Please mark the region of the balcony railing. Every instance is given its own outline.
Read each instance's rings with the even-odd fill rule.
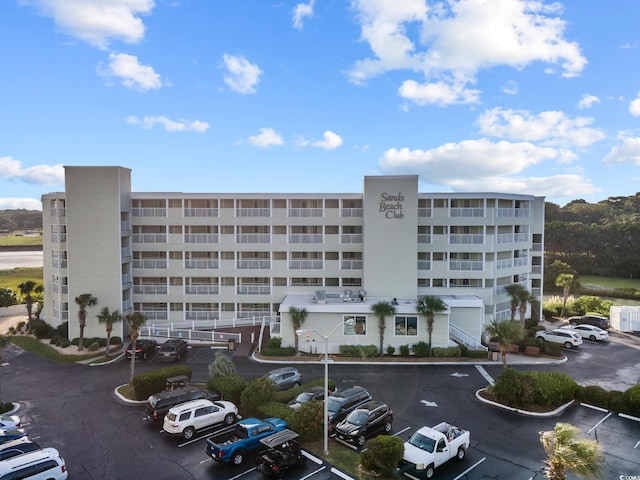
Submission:
[[[319,270],[323,269],[323,260],[319,259],[289,259],[289,269],[319,269]]]
[[[292,218],[307,218],[314,217],[319,218],[323,217],[323,208],[288,208],[288,216]]]
[[[268,285],[241,285],[237,287],[237,294],[242,295],[271,295],[271,287]]]
[[[188,321],[212,321],[218,319],[219,315],[217,311],[185,311],[185,319]]]
[[[246,217],[271,217],[271,208],[236,208],[236,216],[241,218]]]
[[[52,207],[50,210],[50,215],[53,217],[65,217],[66,215],[66,208],[62,207],[63,208]]]
[[[465,217],[466,218],[477,218],[484,217],[485,210],[481,207],[474,208],[450,208],[450,217],[455,218]]]
[[[269,234],[236,234],[236,243],[243,244],[269,244],[271,239]]]
[[[205,244],[218,243],[219,241],[219,235],[210,233],[205,233],[201,234],[185,234],[184,239],[185,243],[201,244]]]
[[[430,270],[431,268],[431,261],[427,260],[419,260],[418,263],[418,270]]]
[[[159,233],[154,234],[150,233],[148,234],[134,234],[132,237],[132,241],[135,243],[167,243],[167,235]]]
[[[291,234],[287,237],[290,244],[319,244],[323,243],[323,234]]]
[[[219,212],[218,208],[186,208],[182,211],[185,217],[219,217]]]
[[[484,262],[480,260],[450,260],[449,265],[449,269],[452,271],[483,271]]]
[[[207,284],[199,284],[197,285],[185,285],[185,294],[202,295],[219,295],[219,285]]]
[[[454,245],[461,244],[471,244],[480,245],[484,243],[484,234],[451,234],[449,237],[450,244]]]
[[[342,234],[341,237],[341,243],[346,244],[361,244],[363,239],[363,235],[360,233],[356,234]]]
[[[121,255],[123,259],[127,259],[131,257],[132,255],[132,251],[130,247],[124,247],[122,248],[121,249]]]
[[[363,208],[342,208],[341,211],[341,217],[348,218],[362,217],[363,212]]]
[[[122,232],[130,232],[131,230],[131,222],[129,221],[121,221],[120,223]]]
[[[168,312],[166,311],[144,310],[140,311],[148,321],[153,321],[168,320]]]
[[[167,217],[167,208],[133,208],[131,211],[133,217]]]
[[[65,259],[54,259],[56,258],[52,259],[52,267],[55,268],[67,268],[67,260]]]
[[[516,208],[497,208],[497,218],[529,218],[531,214],[530,209]]]
[[[133,290],[134,294],[157,295],[164,294],[168,294],[168,289],[167,285],[145,284],[147,285],[134,285]]]
[[[237,262],[237,269],[271,269],[271,261],[268,259],[238,259]]]
[[[154,269],[166,269],[168,263],[166,259],[147,259],[133,259],[133,268]]]
[[[219,261],[216,259],[185,259],[184,267],[187,269],[219,269]]]
[[[514,243],[529,242],[529,233],[509,233],[507,234],[497,234],[497,243],[499,244]]]
[[[346,270],[360,270],[362,269],[362,265],[363,263],[361,259],[343,259],[341,262],[341,269]]]
[[[132,277],[131,273],[124,273],[126,274],[122,274],[121,279],[122,285],[126,285],[131,283],[132,281]]]
[[[431,235],[429,234],[418,234],[418,238],[417,239],[418,243],[423,244],[430,244],[431,242]]]
[[[418,217],[430,217],[432,216],[432,212],[431,208],[418,208]]]

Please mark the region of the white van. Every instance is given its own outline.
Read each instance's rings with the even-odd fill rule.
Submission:
[[[66,480],[68,476],[66,465],[64,460],[55,448],[45,448],[41,450],[25,454],[0,462],[0,480]]]

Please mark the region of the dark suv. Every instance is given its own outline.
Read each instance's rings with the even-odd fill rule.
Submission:
[[[358,407],[348,414],[346,418],[335,426],[336,436],[341,440],[363,446],[366,440],[379,433],[383,432],[388,434],[392,431],[393,417],[393,412],[387,404],[377,401],[370,401]]]
[[[155,340],[145,339],[136,339],[135,359],[147,359],[148,356],[153,354],[156,350],[157,346],[157,342]],[[126,358],[131,360],[132,352],[132,342],[130,342],[126,349]]]
[[[193,400],[204,399],[213,401],[217,401],[222,399],[221,395],[217,392],[208,392],[192,386],[188,386],[171,390],[166,390],[153,395],[149,397],[145,405],[145,419],[152,420],[162,420],[164,417],[173,406]]]
[[[327,397],[327,406],[329,418],[329,430],[333,430],[336,424],[340,422],[352,411],[356,408],[365,403],[373,399],[367,390],[358,386],[354,386],[342,391],[338,391],[333,393]]]
[[[610,325],[609,326],[609,321],[606,317],[590,314],[585,315],[569,317],[568,320],[571,325],[590,325],[598,327],[602,329],[608,329]]]
[[[186,355],[188,345],[186,341],[179,339],[170,339],[165,342],[160,348],[160,360],[164,362],[180,360],[184,356]]]

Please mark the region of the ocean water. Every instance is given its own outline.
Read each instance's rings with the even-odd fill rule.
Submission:
[[[43,267],[43,251],[0,251],[0,270],[14,269],[20,267]]]

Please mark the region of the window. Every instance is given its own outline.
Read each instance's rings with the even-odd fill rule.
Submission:
[[[344,322],[353,322],[352,326],[345,323],[344,328],[344,335],[366,335],[366,316],[345,315],[343,319]]]
[[[395,335],[400,336],[417,336],[417,316],[395,316]]]

